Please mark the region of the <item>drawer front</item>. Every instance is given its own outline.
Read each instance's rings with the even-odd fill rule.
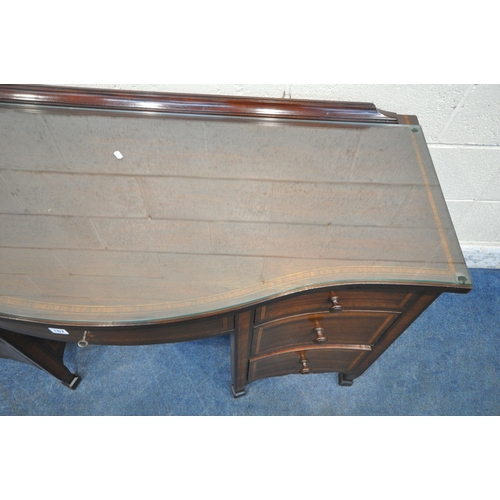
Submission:
[[[286,317],[309,312],[327,312],[336,304],[336,312],[343,309],[361,309],[384,310],[401,311],[415,292],[406,290],[407,291],[347,290],[315,292],[280,300],[257,309],[254,323],[258,324]],[[338,297],[334,305],[333,297]]]
[[[89,329],[90,332],[86,339],[92,344],[119,345],[138,345],[168,343],[195,340],[212,337],[228,333],[234,330],[234,316],[229,317],[213,318],[202,320],[172,324],[146,327],[122,328],[112,328],[104,330],[95,330]]]
[[[297,351],[297,350],[284,352],[274,355],[264,356],[250,360],[249,373],[249,382],[262,378],[292,374],[299,374],[333,372],[340,372],[345,373],[350,371],[370,353],[371,350],[343,349],[323,347],[314,349]]]
[[[283,319],[260,325],[254,329],[252,345],[252,356],[289,348],[334,344],[373,345],[394,321],[400,313],[383,311],[343,311],[342,314],[306,314]]]
[[[65,334],[52,334],[47,325],[8,320],[0,320],[0,328],[4,328],[9,331],[42,338],[67,342],[78,342],[83,338],[84,332],[88,332],[85,337],[89,344],[112,345],[141,345],[188,341],[217,336],[234,331],[234,315],[202,319],[167,324],[135,325],[121,327],[63,326],[55,324],[51,326],[60,328]]]

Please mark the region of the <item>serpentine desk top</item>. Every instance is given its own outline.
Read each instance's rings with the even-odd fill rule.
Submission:
[[[353,114],[341,121],[327,114],[289,117],[277,100],[250,100],[254,109],[241,116],[207,109],[193,97],[198,106],[175,109],[173,96],[154,95],[145,105],[125,105],[142,94],[113,95],[113,106],[97,105],[90,91],[79,90],[80,100],[54,102],[49,96],[77,95],[77,89],[0,86],[0,211],[0,316],[35,321],[102,325],[148,323],[214,313],[297,291],[344,283],[434,284],[451,288],[470,287],[470,279],[420,125],[389,120],[365,120]]]

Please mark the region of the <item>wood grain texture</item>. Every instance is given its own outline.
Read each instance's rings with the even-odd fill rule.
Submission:
[[[326,340],[323,345],[338,344],[362,344],[369,345],[374,344],[396,318],[400,314],[393,312],[371,311],[345,311],[340,314],[305,314],[297,316],[293,316],[261,325],[254,330],[252,349],[252,357],[284,348],[292,348],[302,346],[314,346],[314,340],[317,336],[314,328],[323,328]]]
[[[251,382],[262,378],[292,374],[299,374],[302,367],[300,352],[305,353],[307,360],[307,365],[310,369],[312,374],[316,373],[331,372],[342,372],[347,371],[369,355],[370,350],[361,346],[354,346],[343,348],[335,346],[330,347],[316,348],[282,352],[269,356],[264,356],[250,360],[249,382]]]
[[[1,263],[0,314],[51,322],[82,321],[98,324],[122,322],[147,323],[226,310],[324,284],[347,282],[436,283],[466,286],[468,278],[463,259],[419,126],[286,119],[272,120],[204,114],[132,112],[127,113],[105,108],[62,107],[64,99],[75,98],[82,105],[100,97],[92,91],[85,102],[83,90],[16,88],[12,103],[0,105],[0,225],[0,253],[12,262]],[[135,102],[142,102],[142,94],[103,92],[126,108],[133,94]],[[170,95],[156,95],[149,103],[169,102]],[[121,161],[112,154],[117,150],[123,153]]]
[[[416,295],[412,299],[411,306],[405,314],[400,316],[399,318],[374,347],[370,355],[364,359],[358,364],[350,369],[348,373],[344,374],[344,380],[351,381],[363,374],[390,346],[439,296],[441,292],[435,292],[429,291],[425,293]]]
[[[315,292],[270,302],[266,306],[256,309],[256,324],[262,323],[289,316],[310,312],[328,312],[332,306],[331,297],[337,296],[338,302],[345,310],[354,309],[388,310],[401,311],[413,293],[413,290],[405,290],[385,289],[380,287],[369,290],[365,288],[352,289],[337,287],[329,291]]]

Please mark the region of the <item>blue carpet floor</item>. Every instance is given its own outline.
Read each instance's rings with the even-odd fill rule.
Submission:
[[[474,288],[468,295],[444,294],[402,335],[372,367],[349,388],[337,386],[337,374],[296,375],[261,380],[249,385],[246,397],[234,400],[231,393],[229,336],[188,343],[133,347],[88,346],[85,350],[69,344],[65,354],[65,363],[73,373],[77,373],[84,378],[76,391],[71,391],[40,370],[9,360],[0,359],[0,415],[52,415],[278,415],[344,415],[348,416],[367,415],[500,415],[500,270],[471,269]]]

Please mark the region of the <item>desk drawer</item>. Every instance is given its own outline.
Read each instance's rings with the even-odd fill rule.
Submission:
[[[334,344],[350,344],[373,345],[400,314],[396,312],[380,311],[351,311],[347,310],[340,314],[306,314],[278,320],[260,325],[254,329],[252,348],[252,356],[289,348]]]
[[[273,355],[259,357],[250,360],[249,375],[249,382],[262,378],[292,374],[322,373],[325,372],[348,372],[352,369],[366,356],[370,353],[371,349],[367,347],[364,349],[325,347],[314,348],[305,350],[296,350],[286,351]]]
[[[90,344],[118,345],[140,345],[181,342],[208,338],[228,333],[234,331],[234,315],[229,317],[209,318],[202,320],[181,322],[163,325],[157,325],[130,327],[112,327],[104,329],[96,329],[88,328],[89,333],[86,338]]]
[[[234,315],[194,320],[188,320],[165,324],[160,323],[148,325],[113,326],[108,327],[100,326],[60,325],[54,322],[51,326],[63,329],[64,335],[51,333],[48,325],[5,319],[0,319],[0,328],[10,331],[36,337],[66,342],[77,342],[83,339],[84,333],[87,343],[105,345],[141,345],[188,341],[212,337],[232,332],[235,327]]]
[[[338,289],[340,290],[315,292],[280,300],[257,309],[254,323],[258,324],[289,316],[310,312],[328,312],[335,304],[338,310],[331,313],[342,311],[346,309],[360,309],[383,310],[401,311],[415,292],[398,290],[392,291]],[[333,297],[338,297],[334,305]]]

